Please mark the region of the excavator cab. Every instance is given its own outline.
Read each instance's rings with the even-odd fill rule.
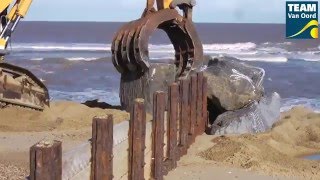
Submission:
[[[36,76],[26,69],[5,62],[5,57],[9,52],[7,49],[8,42],[10,41],[11,35],[13,33],[21,19],[24,18],[33,0],[17,0],[13,5],[8,14],[7,13],[11,4],[14,0],[1,0],[0,8],[1,16],[1,25],[2,27],[0,33],[0,108],[9,105],[14,105],[19,106],[26,107],[38,110],[43,110],[47,106],[49,106],[49,93],[45,85]]]

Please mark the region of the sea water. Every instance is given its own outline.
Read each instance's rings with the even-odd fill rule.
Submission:
[[[319,160],[320,162],[320,154],[317,154],[313,155],[306,156],[303,158],[310,160]]]
[[[13,36],[12,43],[8,46],[12,53],[6,58],[8,62],[27,68],[41,79],[48,86],[52,100],[71,100],[79,102],[97,99],[115,105],[119,105],[119,87],[120,75],[115,69],[111,61],[111,46],[113,35],[124,23],[110,23],[70,22],[22,22]],[[265,69],[266,73],[264,84],[266,93],[278,92],[283,99],[282,110],[286,110],[295,105],[303,105],[320,110],[320,80],[320,40],[310,41],[306,40],[292,41],[285,39],[284,25],[278,24],[202,24],[195,24],[204,46],[204,53],[213,56],[227,56]],[[151,57],[151,61],[167,61],[174,57],[174,50],[165,34],[159,31],[154,34],[150,40],[149,52]]]

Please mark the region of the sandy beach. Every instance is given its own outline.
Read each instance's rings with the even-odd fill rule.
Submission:
[[[179,168],[169,174],[168,179],[210,179],[214,176],[218,179],[308,179],[320,179],[320,166],[319,162],[315,161],[306,160],[300,157],[309,154],[320,153],[320,114],[315,113],[310,110],[301,107],[297,107],[287,112],[283,113],[280,121],[268,132],[261,134],[254,135],[248,134],[237,136],[228,136],[214,137],[202,136],[198,138],[196,142],[189,151],[187,156],[183,158],[179,163]]]
[[[0,117],[0,180],[15,179],[22,179],[28,175],[29,167],[29,148],[36,143],[44,139],[52,140],[55,139],[63,142],[63,152],[67,152],[76,147],[88,141],[92,137],[91,132],[92,118],[95,116],[100,116],[109,114],[113,115],[115,124],[124,121],[129,120],[129,114],[123,111],[111,109],[90,108],[84,105],[78,103],[62,101],[51,103],[51,107],[46,109],[42,112],[18,107],[10,107],[0,110]]]
[[[281,120],[268,132],[262,134],[252,135],[247,134],[238,136],[211,136],[203,135],[198,137],[195,144],[189,149],[188,154],[179,161],[178,168],[168,174],[165,179],[210,179],[214,176],[219,179],[319,179],[320,175],[320,166],[319,162],[304,159],[298,157],[308,154],[312,154],[319,153],[320,147],[320,115],[302,107],[297,107],[282,114]],[[85,142],[91,138],[91,122],[93,117],[99,115],[113,114],[115,123],[118,123],[129,119],[129,114],[120,110],[110,109],[90,108],[81,104],[70,102],[53,102],[51,107],[42,112],[35,111],[27,109],[14,107],[9,107],[0,111],[0,179],[22,179],[28,175],[29,167],[29,150],[30,146],[43,139],[55,139],[63,141],[63,151],[67,152],[73,148]]]

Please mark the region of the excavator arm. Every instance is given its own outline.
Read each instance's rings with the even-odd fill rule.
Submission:
[[[4,56],[8,54],[6,49],[12,33],[14,32],[17,26],[21,19],[25,17],[32,3],[32,0],[0,0],[0,9],[1,19],[5,18],[4,24],[2,20],[1,22],[0,37],[0,108],[9,105],[14,105],[19,106],[26,107],[38,110],[43,110],[45,106],[49,106],[49,93],[45,85],[36,76],[26,69],[4,62]]]
[[[158,10],[160,10],[169,8],[172,1],[173,0],[157,0],[157,6]]]
[[[0,12],[2,12],[8,8],[9,6],[13,1],[14,0],[2,0],[0,6]]]
[[[194,0],[157,0],[157,4],[158,10],[167,9],[171,8],[172,9],[177,8],[175,7],[180,7],[178,8],[183,9],[183,6],[185,6],[189,8],[191,8],[195,6],[196,5],[196,1]]]
[[[12,0],[4,0],[4,2],[1,2],[0,8],[0,12],[7,11],[10,5],[14,3],[9,13],[5,17],[7,22],[1,32],[0,37],[0,50],[5,50],[12,33],[13,33],[21,19],[25,17],[31,5],[32,1],[33,0],[16,0],[15,2]]]

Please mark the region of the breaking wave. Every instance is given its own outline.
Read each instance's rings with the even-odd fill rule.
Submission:
[[[245,61],[253,61],[270,62],[276,62],[280,63],[287,62],[288,60],[288,58],[283,56],[255,56],[249,57],[237,56],[233,56],[240,60]]]
[[[246,43],[242,43],[228,44],[205,44],[204,47],[204,51],[208,53],[210,53],[215,52],[213,53],[220,52],[235,52],[250,51],[254,51],[257,47],[258,46],[254,43],[250,42]]]
[[[32,58],[29,60],[36,61],[41,61],[45,59],[43,58]]]
[[[92,61],[101,59],[102,58],[94,57],[87,58],[83,57],[73,57],[69,58],[65,58],[68,60],[73,61]]]
[[[31,58],[28,60],[35,61],[40,61],[53,62],[53,63],[57,61],[85,61],[92,61],[105,60],[105,58],[101,57],[69,57],[65,58],[61,57],[57,58],[41,58],[33,57],[35,58]]]
[[[275,43],[266,42],[261,44],[257,44],[252,42],[247,42],[245,43],[223,44],[204,44],[203,46],[205,54],[217,56],[218,55],[233,57],[243,61],[258,61],[282,63],[288,61],[288,59],[298,59],[308,61],[320,61],[320,47],[301,51],[294,51],[290,50],[293,45],[291,42]],[[63,55],[60,57],[73,61],[93,61],[107,55],[110,56],[111,52],[111,44],[99,44],[77,43],[64,44],[42,43],[37,43],[33,44],[27,43],[18,43],[11,47],[13,56],[21,57],[30,56],[30,60],[43,60],[43,57],[47,58],[51,55],[57,56],[57,54]],[[149,44],[149,51],[151,59],[172,59],[174,56],[174,47],[170,44]],[[78,56],[79,53],[86,54],[85,56]],[[37,57],[33,57],[36,53]],[[88,56],[89,53],[92,57]]]
[[[13,52],[36,52],[65,51],[110,51],[111,49],[111,45],[109,44],[103,44],[83,43],[71,43],[67,44],[59,43],[17,43],[11,47]]]
[[[293,108],[294,107],[298,106],[302,106],[313,110],[319,113],[320,113],[320,99],[316,99],[302,98],[290,98],[286,99],[283,99],[282,105],[281,112],[284,112],[289,110]]]
[[[114,90],[115,91],[100,90],[88,88],[83,91],[75,92],[71,92],[54,90],[50,90],[50,94],[52,98],[52,100],[68,100],[82,103],[88,100],[95,100],[97,99],[102,102],[107,102],[111,104],[112,105],[119,105],[120,103],[119,94],[118,96],[118,91]]]

